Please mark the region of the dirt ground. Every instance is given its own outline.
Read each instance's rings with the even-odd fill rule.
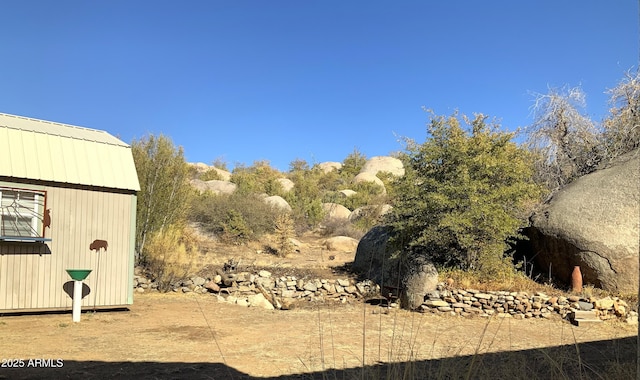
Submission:
[[[344,369],[391,361],[399,362],[429,360],[468,355],[551,347],[596,341],[617,342],[636,335],[637,328],[618,322],[608,322],[585,327],[575,327],[562,320],[524,320],[445,317],[391,309],[388,315],[377,313],[386,309],[363,303],[347,305],[321,305],[316,308],[285,311],[268,311],[216,302],[212,295],[175,294],[138,294],[130,311],[83,313],[81,323],[72,323],[70,314],[0,316],[0,337],[3,364],[7,365],[7,359],[23,359],[26,366],[16,369],[0,368],[0,378],[8,379],[21,378],[124,378],[165,379],[209,378],[213,379],[267,377],[317,372],[332,368]],[[29,359],[48,359],[63,366],[55,368],[27,368]]]
[[[474,373],[473,378],[485,378],[482,372],[471,372],[471,367],[482,361],[489,363],[504,363],[508,359],[505,353],[520,353],[524,359],[518,359],[515,370],[526,374],[528,367],[517,367],[539,356],[544,366],[552,367],[589,358],[626,363],[635,370],[637,327],[618,322],[607,322],[586,326],[576,327],[560,319],[525,320],[448,317],[386,308],[358,301],[345,304],[311,304],[307,307],[284,311],[250,308],[218,302],[212,294],[144,293],[135,295],[134,304],[127,310],[83,313],[81,322],[73,323],[70,313],[0,316],[0,379],[250,379],[254,378],[315,379],[389,378],[390,370],[372,378],[359,370],[375,368],[381,363],[422,363],[416,373],[407,378],[457,378],[464,374]],[[308,239],[302,253],[282,259],[256,252],[260,246],[227,249],[212,243],[202,261],[216,266],[232,257],[241,259],[241,265],[270,268],[273,272],[344,277],[340,269],[345,263],[353,260],[353,253],[325,252],[319,239]],[[419,371],[433,371],[429,375]],[[545,364],[551,358],[553,365]],[[458,358],[469,359],[463,363]]]

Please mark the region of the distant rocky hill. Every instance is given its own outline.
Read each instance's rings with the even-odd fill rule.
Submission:
[[[385,185],[381,179],[376,176],[378,173],[385,172],[395,176],[404,176],[404,169],[402,161],[397,158],[389,156],[378,156],[368,159],[358,174],[349,182],[353,185],[364,182],[371,182],[382,188],[382,194],[386,193]],[[214,171],[217,179],[205,180],[195,178],[191,180],[191,185],[200,192],[210,191],[216,194],[233,194],[237,189],[237,184],[232,182],[232,173],[203,163],[189,163],[197,176]],[[333,203],[324,203],[323,208],[328,219],[340,219],[355,222],[364,216],[375,212],[379,216],[391,211],[391,206],[387,204],[379,205],[368,205],[351,210],[339,204]],[[281,197],[276,194],[266,194],[264,198],[265,202],[285,210],[291,211],[291,206]],[[342,164],[338,162],[324,162],[315,165],[325,173],[342,170]],[[278,179],[282,188],[286,193],[294,188],[295,184],[291,179],[287,178],[287,173],[282,173],[282,178]],[[342,196],[346,198],[356,195],[358,191],[350,190],[347,186],[339,191]]]

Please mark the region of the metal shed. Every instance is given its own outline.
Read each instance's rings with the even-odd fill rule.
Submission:
[[[136,193],[140,188],[130,146],[104,131],[96,130],[0,113],[0,312],[52,309],[71,309],[72,301],[69,292],[70,279],[65,269],[91,269],[92,273],[84,280],[90,293],[83,298],[82,307],[118,307],[132,304],[136,207]]]

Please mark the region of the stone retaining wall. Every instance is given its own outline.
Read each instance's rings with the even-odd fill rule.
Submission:
[[[172,285],[172,291],[177,292],[188,293],[192,292],[204,294],[211,293],[217,296],[220,301],[246,306],[261,307],[269,309],[289,309],[299,302],[334,301],[345,303],[350,300],[375,298],[382,299],[379,286],[370,281],[356,282],[350,279],[301,279],[291,275],[277,277],[265,270],[255,273],[245,272],[216,275],[210,278],[196,276]],[[417,309],[422,312],[464,317],[475,316],[494,316],[520,319],[531,318],[548,318],[559,317],[567,320],[575,311],[593,310],[600,320],[613,319],[617,318],[632,323],[637,323],[638,313],[630,308],[625,301],[616,297],[607,297],[598,299],[575,296],[550,296],[540,292],[479,291],[472,289],[451,289],[441,282],[436,290],[426,294],[423,304]],[[157,284],[137,274],[134,279],[135,292],[157,291]]]
[[[424,312],[429,312],[453,315],[468,316],[476,315],[487,316],[511,317],[520,319],[531,318],[550,318],[557,316],[567,320],[574,312],[593,310],[599,319],[603,320],[619,318],[630,322],[637,321],[637,312],[631,310],[626,302],[616,297],[608,297],[597,299],[593,297],[587,298],[576,296],[550,296],[540,292],[531,293],[525,292],[491,291],[482,292],[474,289],[446,289],[443,284],[439,284],[438,290],[428,293],[420,309]]]
[[[356,282],[348,278],[340,279],[300,279],[292,275],[275,277],[265,269],[256,273],[243,272],[217,275],[207,279],[198,276],[187,279],[173,285],[172,290],[176,292],[214,293],[220,300],[245,306],[258,306],[273,309],[287,309],[296,303],[302,301],[328,301],[332,300],[345,303],[350,299],[364,298],[370,295],[379,294],[379,287],[370,281]],[[137,274],[134,278],[134,287],[136,292],[141,293],[151,291],[157,291],[157,284]]]

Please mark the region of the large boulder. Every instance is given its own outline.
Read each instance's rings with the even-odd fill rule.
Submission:
[[[421,306],[424,301],[426,294],[431,292],[436,289],[439,279],[437,270],[432,262],[423,255],[412,255],[409,259],[406,268],[406,272],[403,278],[403,284],[404,288],[401,294],[401,303],[410,309],[415,309]]]
[[[391,236],[391,228],[386,226],[375,226],[359,242],[352,268],[356,272],[360,273],[363,277],[373,280],[381,286],[382,292],[399,294],[404,307],[412,309],[419,307],[423,302],[426,294],[436,289],[438,281],[438,274],[435,267],[422,252],[417,251],[406,255],[393,255],[388,243]]]
[[[336,236],[328,238],[324,241],[324,247],[328,250],[334,251],[353,252],[355,251],[358,245],[358,240],[350,237],[344,236]]]
[[[381,187],[383,191],[381,192],[386,195],[386,189],[384,184],[383,181],[374,174],[370,172],[362,172],[360,173],[354,177],[353,182],[354,184],[365,182],[372,182]]]
[[[343,165],[339,162],[323,162],[318,164],[317,163],[318,168],[324,173],[326,174],[332,171],[341,169]]]
[[[367,232],[360,240],[352,267],[353,270],[363,275],[365,278],[373,280],[380,284],[384,278],[390,280],[391,276],[389,263],[390,251],[387,247],[388,240],[390,239],[390,227],[382,226],[376,226]]]
[[[531,226],[527,231],[537,264],[542,271],[550,270],[554,278],[568,284],[571,280],[571,274],[575,265],[580,266],[584,282],[609,291],[632,293],[638,293],[638,271],[640,200],[640,159],[637,150],[613,161],[605,168],[579,178],[557,193],[537,212],[531,218]]]
[[[362,206],[357,208],[352,211],[349,217],[349,221],[352,223],[356,223],[360,220],[367,217],[374,218],[378,218],[388,213],[392,210],[393,206],[386,204],[380,205],[368,205]]]
[[[279,196],[275,195],[274,196],[270,196],[264,197],[264,202],[275,208],[277,208],[283,211],[290,212],[293,210],[286,200]]]
[[[357,194],[357,192],[353,190],[349,189],[346,189],[338,191],[338,195],[344,198],[348,198]]]
[[[334,203],[322,203],[322,209],[325,214],[325,220],[330,220],[341,219],[348,220],[350,213],[351,215],[351,210],[342,205]]]
[[[210,191],[216,194],[232,194],[237,189],[237,185],[231,182],[218,180],[203,181],[198,179],[194,179],[190,181],[190,185],[201,192]]]
[[[375,175],[380,172],[386,172],[390,173],[395,176],[402,176],[405,174],[405,170],[403,164],[401,160],[397,158],[388,156],[378,156],[376,157],[372,157],[367,160],[360,173],[364,173],[366,172],[371,173]]]
[[[276,181],[280,184],[284,192],[288,193],[290,191],[294,188],[294,182],[287,178],[278,178]]]
[[[198,163],[188,163],[188,165],[194,168],[197,173],[203,173],[209,170],[209,166],[207,164],[200,162],[196,162]]]
[[[189,166],[193,167],[198,174],[202,174],[207,172],[211,170],[215,171],[220,178],[222,180],[226,181],[230,181],[231,177],[231,173],[225,170],[220,169],[216,167],[207,165],[207,164],[200,162],[195,163],[188,163]]]
[[[228,171],[211,166],[210,169],[211,170],[215,171],[220,178],[224,181],[230,181],[231,179],[232,173]]]

